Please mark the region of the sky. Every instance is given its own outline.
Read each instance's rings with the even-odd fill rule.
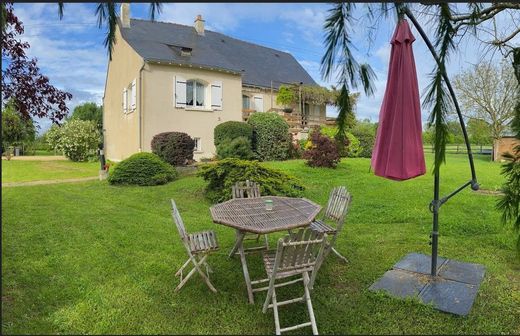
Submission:
[[[63,19],[59,21],[57,4],[31,3],[16,3],[13,10],[25,27],[23,38],[32,45],[27,55],[37,58],[43,74],[48,76],[53,85],[72,94],[74,98],[67,104],[71,112],[77,104],[91,101],[101,104],[103,95],[108,59],[107,49],[103,45],[106,27],[98,28],[95,15],[95,4],[89,3],[66,4]],[[203,16],[207,30],[216,31],[233,37],[291,53],[318,84],[329,87],[338,83],[335,77],[325,82],[320,73],[320,61],[325,49],[323,24],[331,5],[323,3],[210,3],[169,3],[163,5],[163,10],[156,20],[191,25],[198,14]],[[397,20],[392,16],[382,20],[374,32],[372,41],[368,38],[369,30],[362,16],[364,4],[358,4],[354,15],[358,22],[353,33],[354,52],[359,62],[369,62],[377,75],[375,95],[371,96],[361,94],[356,110],[358,119],[367,118],[374,122],[378,120],[379,111],[385,90],[390,50],[390,42]],[[482,60],[484,56],[488,59],[499,60],[502,55],[486,53],[482,44],[471,38],[457,46],[458,52],[451,56],[447,69],[448,74],[452,77]],[[424,92],[429,80],[429,75],[435,62],[413,26],[412,31],[415,36],[414,51],[420,92]],[[131,3],[130,8],[132,18],[148,19],[149,4]],[[418,18],[431,38],[431,29],[425,17],[419,14]],[[40,134],[50,126],[50,120],[36,120],[40,127]],[[337,115],[335,107],[327,107],[327,116]],[[511,21],[506,17],[498,24],[507,28]],[[422,110],[423,121],[427,120],[429,111]],[[512,43],[519,43],[520,39],[516,38]]]

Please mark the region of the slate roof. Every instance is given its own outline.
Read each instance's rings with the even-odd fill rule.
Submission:
[[[273,87],[278,88],[281,82],[297,83],[302,82],[309,85],[317,85],[312,78],[291,54],[270,48],[236,39],[217,32],[205,30],[205,36],[198,35],[193,27],[179,24],[135,19],[131,19],[130,28],[122,28],[119,21],[119,25],[123,37],[140,56],[146,61],[155,61],[174,62],[178,64],[189,64],[209,68],[217,68],[242,74],[242,83],[269,88],[273,79]],[[182,47],[192,49],[191,56],[181,56]]]

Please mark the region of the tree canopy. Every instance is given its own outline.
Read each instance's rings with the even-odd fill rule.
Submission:
[[[89,121],[93,121],[96,125],[99,131],[102,132],[103,116],[103,110],[102,106],[98,106],[95,102],[87,102],[82,104],[75,107],[72,114],[71,113],[70,119],[75,119]]]

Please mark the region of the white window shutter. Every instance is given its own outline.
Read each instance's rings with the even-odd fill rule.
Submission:
[[[136,106],[136,82],[135,78],[132,82],[131,87],[131,109],[134,110],[135,110]]]
[[[220,81],[213,81],[211,85],[211,108],[215,110],[222,110],[222,82]]]
[[[182,108],[186,107],[186,81],[183,77],[179,76],[175,76],[174,79],[174,102],[175,107]]]
[[[127,100],[128,96],[127,88],[124,88],[123,90],[123,94],[122,98],[123,102],[123,113],[126,114],[128,110]]]
[[[260,112],[264,112],[263,100],[263,96],[254,96],[254,105],[255,111]]]

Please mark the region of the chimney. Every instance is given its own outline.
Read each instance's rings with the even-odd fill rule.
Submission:
[[[122,3],[120,9],[120,17],[123,29],[124,28],[130,28],[130,4],[128,3]]]
[[[205,21],[203,20],[201,15],[197,15],[194,22],[194,27],[198,35],[204,36],[204,23]]]

